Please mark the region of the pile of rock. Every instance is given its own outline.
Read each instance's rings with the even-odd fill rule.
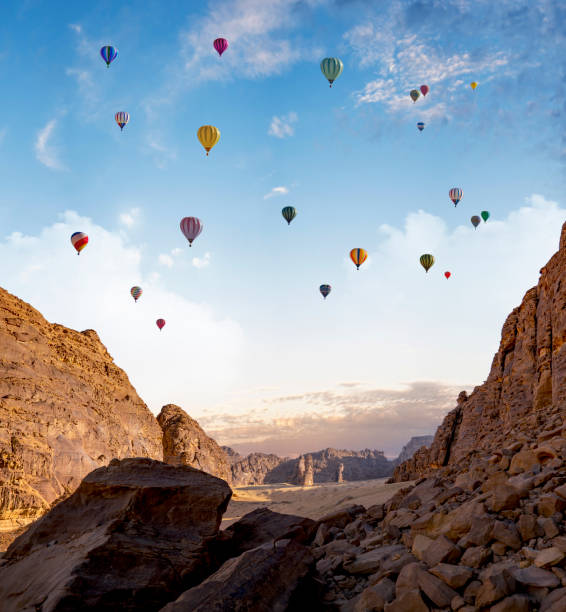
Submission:
[[[391,612],[441,610],[511,612],[534,610],[558,612],[566,609],[566,427],[556,418],[534,441],[517,441],[487,457],[472,459],[466,471],[454,466],[439,469],[436,474],[400,491],[385,504],[364,509],[358,506],[338,515],[321,520],[313,544],[318,571],[326,586],[324,598],[330,609],[352,612],[383,610]]]

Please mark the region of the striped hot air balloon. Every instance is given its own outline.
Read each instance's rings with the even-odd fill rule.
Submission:
[[[227,40],[224,38],[218,38],[214,40],[213,44],[214,48],[220,56],[225,52],[229,45]]]
[[[71,242],[73,246],[76,250],[78,255],[80,254],[81,250],[85,248],[89,240],[88,235],[82,232],[74,232],[71,237]]]
[[[459,202],[463,196],[463,190],[459,188],[451,188],[449,192],[449,196],[456,207]]]
[[[414,103],[415,103],[420,96],[420,94],[419,90],[415,89],[414,89],[410,91],[410,94],[409,94]]]
[[[291,222],[295,217],[296,217],[297,213],[296,209],[291,206],[287,206],[283,208],[281,212],[283,217],[288,223],[289,226]]]
[[[417,124],[417,128],[422,132],[424,130],[425,124],[424,122],[418,122]]]
[[[473,216],[472,216],[470,220],[475,229],[477,229],[477,226],[481,223],[481,219],[479,216],[475,215]]]
[[[350,251],[350,257],[353,262],[358,270],[360,266],[366,261],[367,257],[367,250],[360,248],[355,248]]]
[[[160,331],[161,331],[164,326],[165,326],[166,322],[164,319],[160,318],[158,320],[157,318],[156,324]]]
[[[131,288],[130,292],[136,303],[143,292],[142,289],[138,286],[135,286]]]
[[[190,247],[194,239],[202,232],[203,226],[201,220],[195,217],[184,217],[180,223],[180,227],[182,232],[189,242]]]
[[[119,126],[122,131],[123,127],[129,122],[129,117],[130,119],[129,113],[122,111],[121,112],[117,112],[115,115],[115,120],[116,122]]]
[[[220,138],[220,130],[214,126],[210,125],[204,125],[199,128],[197,132],[197,136],[201,144],[204,148],[208,157],[210,151],[218,142]]]
[[[424,268],[427,273],[434,263],[434,256],[430,254],[422,254],[420,258],[420,262],[421,264]]]
[[[327,284],[321,284],[319,288],[320,292],[324,298],[325,299],[330,294],[331,290],[331,285]]]
[[[114,47],[110,45],[105,45],[100,50],[100,54],[102,58],[106,63],[108,69],[111,63],[115,60],[118,54],[118,50]]]
[[[329,82],[331,88],[334,81],[339,77],[343,70],[343,65],[342,61],[338,58],[333,57],[331,58],[324,58],[321,62],[320,67],[323,74]]]

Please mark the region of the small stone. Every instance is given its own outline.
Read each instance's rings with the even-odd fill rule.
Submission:
[[[492,531],[492,537],[498,541],[515,550],[519,550],[521,547],[521,539],[517,528],[514,523],[509,523],[507,524],[501,521],[495,521]]]
[[[545,587],[556,588],[560,583],[559,579],[550,571],[540,568],[531,566],[526,568],[519,568],[510,570],[516,581],[528,586],[539,587]]]
[[[472,567],[477,568],[481,567],[489,558],[491,554],[491,550],[481,546],[472,547],[467,549],[461,559],[461,564]]]
[[[540,612],[563,612],[566,608],[566,588],[561,588],[555,590],[551,592],[542,600],[540,608]]]
[[[451,587],[455,589],[458,589],[464,586],[473,576],[473,571],[471,568],[460,565],[456,565],[444,563],[440,563],[428,571],[442,580]]]
[[[528,596],[521,594],[514,594],[502,600],[490,608],[490,612],[529,612],[530,608]]]
[[[516,585],[515,580],[511,574],[506,568],[498,572],[494,572],[484,578],[482,585],[476,595],[475,605],[479,608],[492,604],[498,601],[504,597],[513,593]]]
[[[406,590],[393,601],[385,605],[384,610],[386,612],[429,612],[429,607],[424,602],[418,589],[413,589],[409,590]]]
[[[555,488],[554,491],[559,497],[565,500],[566,500],[566,484],[560,486]]]
[[[521,495],[519,491],[514,487],[510,485],[503,485],[498,487],[492,491],[490,499],[488,501],[488,506],[491,511],[495,512],[499,512],[503,510],[513,510],[518,506]]]
[[[427,547],[423,554],[422,560],[430,566],[433,566],[443,562],[452,563],[457,562],[461,556],[461,550],[452,542],[444,536],[439,536],[431,545]]]
[[[470,582],[466,588],[464,592],[464,598],[467,604],[474,604],[477,593],[483,584],[479,580],[475,580]]]
[[[506,549],[507,551],[507,547],[504,543],[500,542],[495,542],[491,545],[491,549],[494,555],[500,556],[504,556]]]
[[[556,547],[552,547],[541,550],[537,555],[534,561],[535,566],[540,567],[549,567],[555,565],[559,563],[564,559],[566,555]]]
[[[550,539],[556,537],[560,532],[553,518],[551,517],[546,517],[537,519],[537,524],[539,524],[542,528],[546,537]]]
[[[528,471],[533,467],[538,464],[537,458],[535,454],[532,450],[527,449],[519,452],[513,456],[508,472],[513,475]]]
[[[422,534],[418,534],[414,537],[412,548],[412,552],[419,560],[423,560],[423,555],[426,550],[434,541],[433,539],[426,536]]]
[[[557,548],[562,552],[566,553],[566,536],[558,536],[560,537],[555,537],[551,542],[552,546],[556,547]]]
[[[461,595],[456,595],[451,602],[451,609],[454,611],[460,610],[462,608],[467,604]]]
[[[541,516],[550,517],[554,514],[558,512],[562,512],[566,507],[566,500],[563,499],[553,494],[548,494],[542,496],[539,500],[536,506],[537,513]]]
[[[537,523],[536,519],[533,515],[525,514],[521,514],[517,523],[518,530],[524,543],[527,542],[532,538],[536,537],[536,527]]]

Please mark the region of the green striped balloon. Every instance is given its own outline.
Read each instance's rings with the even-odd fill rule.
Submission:
[[[290,223],[295,217],[297,213],[296,209],[293,207],[289,206],[282,208],[282,215],[289,225]]]
[[[320,66],[322,72],[329,82],[331,88],[333,83],[341,74],[343,69],[343,65],[342,61],[338,58],[324,58],[321,62]]]
[[[421,264],[424,268],[427,273],[434,263],[434,256],[430,254],[422,254],[420,258],[420,262]]]

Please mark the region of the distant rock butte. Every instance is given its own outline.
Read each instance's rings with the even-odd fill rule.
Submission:
[[[48,323],[39,311],[0,288],[0,536],[18,529],[43,514],[54,500],[72,492],[86,474],[115,458],[139,456],[162,459],[161,431],[154,417],[131,385],[126,375],[113,361],[95,331],[89,330],[80,333],[57,324]]]
[[[485,383],[475,388],[469,397],[464,391],[459,396],[457,406],[446,417],[437,431],[431,447],[417,452],[412,459],[397,467],[394,474],[395,481],[411,480],[444,466],[469,463],[472,457],[502,452],[509,442],[531,442],[556,415],[563,415],[566,410],[566,286],[566,222],[562,229],[559,250],[542,269],[538,284],[526,293],[521,304],[511,312],[503,326],[499,350],[494,357],[489,375]]]
[[[398,457],[394,460],[394,464],[397,465],[411,458],[415,453],[415,452],[424,447],[426,448],[430,446],[434,439],[434,435],[424,435],[422,436],[418,436],[412,437],[406,445],[402,449]]]

